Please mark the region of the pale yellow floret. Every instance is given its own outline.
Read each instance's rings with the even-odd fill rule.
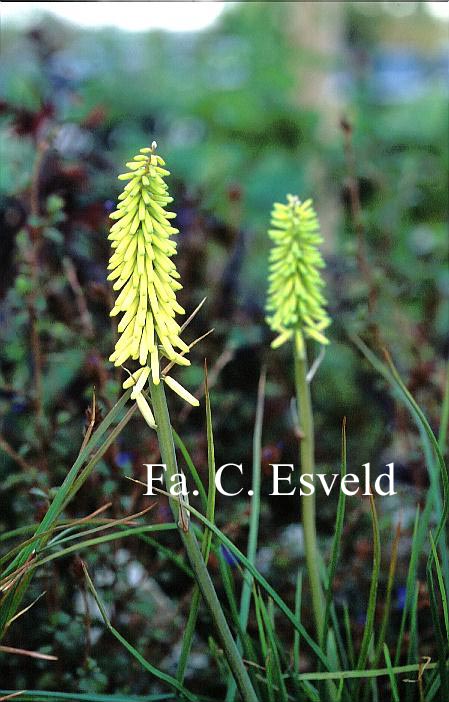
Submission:
[[[131,395],[131,399],[136,399],[137,394],[141,393],[144,387],[150,373],[150,369],[147,367],[145,367],[140,374],[134,387]]]
[[[155,419],[151,409],[149,405],[142,394],[138,393],[135,398],[138,407],[143,417],[149,426],[154,429],[157,429],[157,427]]]
[[[199,400],[186,390],[186,389],[170,376],[164,377],[164,382],[175,392],[183,399],[187,402],[193,406],[199,406]]]
[[[132,387],[136,385],[137,381],[142,373],[144,372],[145,368],[141,368],[136,371],[136,372],[132,374],[124,381],[123,385],[123,389],[127,389]]]

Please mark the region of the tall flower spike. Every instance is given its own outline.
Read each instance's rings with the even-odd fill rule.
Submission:
[[[141,368],[124,383],[124,387],[134,386],[132,397],[142,403],[142,391],[150,373],[154,384],[159,384],[161,375],[159,358],[161,353],[175,364],[187,366],[191,363],[184,355],[189,351],[189,347],[180,337],[181,328],[175,320],[176,313],[184,314],[184,310],[176,300],[176,291],[182,288],[177,270],[172,258],[176,251],[176,244],[171,237],[179,231],[169,223],[176,215],[164,208],[174,200],[169,195],[164,178],[170,174],[164,167],[165,161],[155,153],[156,142],[149,148],[143,148],[127,165],[129,171],[118,176],[119,180],[128,180],[121,195],[116,209],[109,217],[116,222],[111,227],[109,237],[113,251],[110,259],[108,280],[113,281],[113,290],[120,291],[110,316],[123,315],[118,325],[119,338],[110,359],[118,367],[129,359],[138,360]],[[171,381],[170,386],[183,397],[195,398],[185,391],[179,393],[179,384]]]
[[[279,347],[286,341],[294,337],[298,352],[302,355],[304,348],[304,337],[310,337],[323,344],[329,343],[323,332],[330,325],[330,319],[324,307],[326,301],[321,291],[325,284],[319,270],[325,266],[324,262],[317,246],[322,243],[318,220],[310,199],[302,202],[296,196],[287,195],[287,204],[274,203],[271,217],[271,229],[267,232],[274,243],[269,255],[269,284],[266,308],[268,325],[278,335],[272,343],[273,348]]]

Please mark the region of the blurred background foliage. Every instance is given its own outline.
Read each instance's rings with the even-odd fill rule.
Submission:
[[[121,188],[115,176],[138,149],[156,139],[172,173],[171,182],[180,231],[178,264],[185,285],[179,300],[189,311],[207,294],[207,302],[189,330],[191,340],[213,327],[215,331],[192,351],[192,367],[182,371],[182,381],[193,390],[201,385],[203,359],[207,357],[211,379],[218,463],[243,460],[249,471],[256,388],[262,362],[270,364],[262,470],[268,485],[270,461],[297,462],[296,438],[290,409],[293,381],[288,351],[269,352],[269,334],[264,322],[268,240],[266,233],[271,205],[289,192],[314,199],[323,229],[332,341],[314,382],[318,465],[330,472],[338,466],[341,420],[347,416],[350,467],[357,472],[366,460],[378,469],[387,461],[396,461],[400,496],[381,502],[388,530],[401,510],[405,530],[427,484],[426,470],[411,423],[351,344],[348,334],[359,333],[377,350],[386,345],[437,430],[443,386],[449,312],[449,272],[447,266],[447,24],[429,15],[424,3],[230,3],[215,25],[201,32],[123,32],[119,28],[83,29],[47,15],[19,28],[7,23],[2,29],[0,217],[2,221],[0,273],[1,316],[0,432],[1,530],[37,521],[78,453],[94,386],[99,412],[107,410],[118,396],[121,378],[107,361],[114,342],[114,326],[108,319],[112,293],[106,282],[108,215]],[[131,680],[128,660],[98,625],[94,608],[78,585],[76,569],[71,563],[36,576],[33,589],[47,594],[8,635],[14,645],[55,651],[60,660],[53,667],[40,661],[2,660],[3,673],[13,686],[101,691],[148,692],[148,680],[137,668]],[[86,555],[114,617],[152,661],[172,671],[189,601],[190,584],[158,551],[125,544]],[[140,494],[121,475],[142,476],[142,462],[158,461],[157,441],[136,418],[109,452],[69,510],[80,516],[111,500],[111,517],[126,514],[144,506]],[[289,599],[302,552],[297,499],[263,500],[260,566]],[[339,597],[351,602],[354,633],[360,636],[371,556],[366,503],[353,499],[351,523],[359,528],[346,548]],[[208,473],[202,409],[189,412],[172,398],[175,422],[203,475]],[[207,619],[201,622],[193,668],[195,688],[221,692],[207,655]],[[218,518],[237,543],[245,543],[248,503],[223,499]],[[319,529],[325,546],[333,532],[334,501],[324,499],[319,506]],[[156,519],[167,519],[167,507],[160,501]],[[177,538],[165,535],[160,541],[177,549]],[[398,617],[401,607],[399,584],[395,604]],[[426,604],[422,603],[425,641]]]

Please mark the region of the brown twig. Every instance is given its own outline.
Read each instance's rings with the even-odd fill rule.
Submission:
[[[43,660],[54,661],[58,660],[57,657],[50,655],[28,650],[6,646],[0,645],[0,651],[4,653],[23,655],[26,656]]]
[[[34,401],[37,435],[42,437],[44,424],[42,371],[43,361],[42,349],[37,322],[36,300],[39,288],[39,252],[41,240],[41,228],[35,220],[28,228],[30,235],[30,245],[29,258],[32,286],[27,302],[30,324],[30,342],[33,361]],[[32,177],[30,197],[30,211],[33,218],[38,221],[40,216],[39,193],[40,176],[42,167],[49,145],[45,140],[39,143]],[[41,459],[45,461],[43,446],[41,440]]]
[[[344,148],[347,170],[347,179],[349,192],[351,213],[354,228],[357,240],[357,253],[356,251],[357,264],[361,274],[366,283],[368,290],[368,310],[371,317],[376,307],[378,292],[377,287],[368,258],[366,248],[366,233],[363,219],[359,187],[357,176],[356,162],[352,139],[353,133],[352,125],[346,117],[343,117],[340,123],[344,138]]]
[[[90,420],[79,451],[80,455],[84,449],[89,441],[95,426],[96,416],[96,401],[95,388],[93,388],[92,403],[90,413]]]
[[[188,347],[189,352],[192,348],[209,335],[214,332],[214,329],[210,329],[210,330],[199,337],[192,342]],[[162,371],[163,376],[167,375],[174,365],[176,365],[176,361],[170,361],[167,365]],[[186,351],[182,351],[178,354],[183,357],[187,353]]]
[[[24,574],[29,570],[32,563],[35,559],[35,551],[33,551],[27,559],[25,563],[14,571],[6,576],[2,577],[0,581],[0,592],[6,592],[11,589],[14,585],[20,578]]]
[[[0,698],[0,702],[6,702],[10,700],[18,697],[27,691],[25,690],[20,690],[22,691],[17,691],[12,693],[5,696],[1,696]]]
[[[35,559],[37,554],[34,550],[25,563],[14,571],[0,579],[0,592],[6,592],[11,589],[16,582],[28,571],[36,567]],[[156,505],[155,501],[148,507],[138,512],[119,519],[105,519],[100,522],[101,529],[106,530],[119,525],[123,525],[138,526],[135,520],[151,511]],[[64,525],[60,525],[51,530],[58,530],[80,524],[110,507],[111,503],[107,503],[93,512],[92,514],[70,522]],[[48,531],[40,534],[41,538],[50,532]],[[30,542],[29,539],[23,546]]]
[[[0,448],[25,471],[29,472],[32,470],[32,466],[18,453],[15,450],[4,437],[0,434]]]
[[[84,614],[85,636],[84,658],[83,665],[86,669],[87,668],[92,646],[91,633],[92,624],[92,620],[86,588],[84,582],[83,585],[80,589],[84,607]]]
[[[93,338],[94,334],[94,329],[91,316],[87,304],[83,289],[80,284],[74,264],[68,256],[64,256],[62,262],[65,273],[70,286],[74,294],[82,329],[87,339]]]

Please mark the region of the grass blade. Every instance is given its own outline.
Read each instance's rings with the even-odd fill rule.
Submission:
[[[232,570],[221,548],[216,551],[219,564],[221,580],[224,588],[229,605],[230,613],[230,617],[234,624],[240,641],[242,642],[243,653],[247,662],[251,663],[257,661],[257,655],[252,641],[248,634],[240,628],[238,605],[233,582]],[[248,672],[259,700],[262,696],[253,665],[248,664]]]
[[[337,508],[337,512],[335,526],[335,533],[333,541],[330,562],[327,575],[327,587],[325,593],[325,611],[322,638],[322,642],[328,642],[329,624],[330,612],[332,601],[333,587],[339,555],[344,523],[346,496],[343,490],[340,490]],[[341,474],[342,478],[346,475],[347,469],[346,430],[346,418],[344,418],[342,423],[341,448]]]
[[[349,608],[347,602],[344,602],[343,606],[343,610],[344,624],[346,635],[346,645],[348,658],[350,666],[353,668],[355,667],[355,653],[353,639],[351,629],[351,624],[350,619]]]
[[[431,546],[434,558],[434,562],[440,594],[442,606],[444,623],[445,625],[447,642],[449,647],[449,618],[448,601],[448,597],[447,593],[445,589],[443,577],[434,540],[431,533],[430,538]]]
[[[255,563],[257,548],[259,528],[260,510],[261,457],[262,451],[262,435],[266,378],[266,368],[263,368],[259,379],[253,440],[252,481],[252,495],[248,539],[247,558],[253,564]],[[253,579],[250,573],[245,572],[241,595],[239,620],[241,629],[246,633],[250,607]],[[230,679],[226,696],[226,702],[231,702],[235,699],[236,689],[234,681]]]
[[[295,616],[299,622],[301,619],[302,588],[302,581],[303,577],[301,568],[298,573],[295,592]],[[295,629],[294,633],[293,650],[293,669],[295,673],[299,673],[300,663],[300,633]]]
[[[164,702],[167,700],[174,700],[175,697],[173,693],[143,696],[125,695],[127,696],[113,694],[109,695],[105,694],[66,692],[62,692],[34,690],[24,690],[20,695],[19,702],[45,702],[49,701],[64,702],[160,702]],[[13,690],[0,690],[0,694],[14,694]]]
[[[210,398],[208,387],[207,374],[207,367],[205,363],[205,378],[204,383],[206,407],[206,423],[208,454],[208,491],[206,513],[207,518],[214,524],[215,519],[215,500],[216,496],[215,475],[215,457],[213,431]],[[192,644],[197,620],[201,597],[198,585],[195,585],[192,596],[191,604],[187,623],[183,640],[181,652],[178,664],[177,679],[181,682],[183,681]],[[201,550],[205,563],[207,564],[210,552],[212,539],[212,534],[209,530],[205,530],[202,537]],[[194,470],[196,474],[196,468]]]
[[[251,574],[258,583],[268,594],[290,622],[294,628],[299,632],[308,645],[327,670],[331,669],[330,664],[325,652],[320,648],[302,624],[296,620],[294,613],[282,599],[264,577],[259,573],[255,567],[238,548],[234,545],[232,541],[198,511],[191,504],[185,507],[201,522],[216,535],[219,540]],[[158,488],[153,489],[177,502],[178,498]]]
[[[104,535],[84,541],[78,542],[70,546],[60,550],[43,558],[33,560],[27,566],[26,574],[31,574],[33,571],[49,562],[87,548],[110,542],[118,539],[150,532],[168,531],[176,529],[175,525],[171,523],[163,524],[145,525],[127,528],[113,533]],[[12,573],[10,577],[15,577]]]
[[[422,671],[423,665],[421,664],[412,664],[400,666],[395,666],[390,668],[375,669],[353,670],[335,671],[319,672],[303,673],[297,676],[299,680],[308,681],[351,679],[358,680],[389,676],[392,671],[394,675],[399,675],[411,673],[418,673]],[[428,663],[425,667],[426,671],[434,670],[438,665],[437,663]],[[449,660],[446,663],[446,669],[449,669]]]
[[[384,365],[371,351],[359,337],[352,335],[351,337],[361,351],[370,362],[388,381],[409,410],[417,425],[419,430],[423,430],[427,437],[437,458],[437,462],[442,486],[442,504],[439,516],[439,522],[435,534],[435,544],[439,544],[441,537],[441,551],[444,577],[446,584],[446,589],[449,589],[449,554],[447,546],[445,530],[449,515],[449,480],[447,468],[438,442],[424,414],[404,384],[389,354],[384,351],[388,366]],[[435,484],[434,476],[430,466],[428,465],[431,483]],[[432,551],[428,558],[433,558]]]
[[[273,688],[277,690],[276,698],[276,702],[287,702],[288,695],[283,676],[281,667],[281,663],[278,649],[279,645],[275,632],[273,623],[262,597],[259,596],[259,605],[260,611],[267,637],[269,666],[267,664],[267,673],[270,669],[270,676],[273,684]]]
[[[436,553],[435,543],[431,535],[431,540],[433,561],[429,558],[427,569],[427,581],[431,614],[433,622],[438,658],[438,663],[441,682],[441,686],[443,690],[449,688],[449,678],[446,663],[447,656],[449,655],[449,647],[447,639],[447,632],[445,637],[441,626],[440,613],[437,600],[436,589],[433,573],[433,563],[437,571],[438,557]],[[444,598],[445,594],[443,589],[442,597]],[[446,602],[446,615],[447,613],[447,600]],[[444,600],[443,601],[443,613],[444,611]]]
[[[399,692],[396,679],[394,673],[392,666],[390,655],[387,645],[383,642],[383,651],[386,663],[391,686],[391,690],[393,698],[393,702],[400,702]]]
[[[384,649],[384,645],[390,616],[392,595],[393,587],[396,571],[399,544],[401,533],[401,527],[398,523],[392,546],[390,561],[387,584],[384,608],[373,664],[373,667],[377,667],[381,656]]]
[[[395,667],[399,664],[400,657],[405,630],[405,627],[408,613],[412,605],[414,595],[417,591],[416,584],[416,577],[418,557],[421,549],[421,541],[419,531],[419,506],[416,511],[412,539],[412,546],[410,559],[406,582],[406,589],[404,605],[396,646],[396,650],[394,662]]]
[[[100,599],[84,563],[82,564],[87,585],[94,598],[106,626],[111,633],[134,658],[139,662],[141,666],[155,677],[180,693],[190,702],[196,702],[196,696],[191,693],[175,678],[161,671],[144,659],[142,655],[112,626],[102,602]]]
[[[121,412],[130,396],[131,391],[126,391],[102,421],[87,443],[83,445],[76,460],[56,494],[48,510],[36,530],[35,535],[40,536],[45,532],[50,532],[67,503],[80,469],[93,450],[97,448],[109,428]],[[4,633],[6,624],[14,615],[18,609],[28,586],[30,575],[28,574],[20,578],[4,599],[0,608],[0,641]],[[50,536],[46,536],[34,543],[26,546],[20,551],[12,563],[6,569],[4,575],[8,574],[27,563],[34,553]],[[97,456],[102,451],[100,447]]]
[[[370,501],[373,529],[373,543],[374,547],[373,558],[373,565],[366,620],[364,630],[357,666],[357,670],[362,670],[365,666],[367,661],[369,648],[373,634],[378,584],[380,571],[381,551],[379,526],[375,504],[373,495],[370,495]]]
[[[445,454],[447,448],[446,444],[447,440],[447,433],[449,425],[449,361],[446,370],[446,378],[441,414],[439,433],[438,438],[438,442],[440,450],[443,455]]]

